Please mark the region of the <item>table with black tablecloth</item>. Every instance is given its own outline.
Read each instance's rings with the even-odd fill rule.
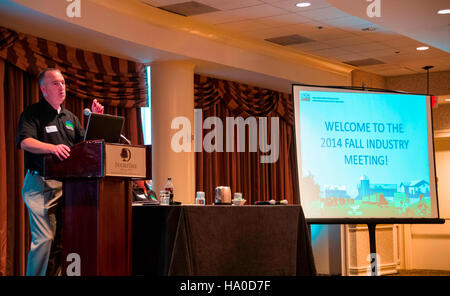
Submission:
[[[315,275],[316,273],[308,228],[300,205],[233,206],[216,205],[206,206],[185,205],[163,206],[153,205],[151,206],[133,206],[133,275],[173,275],[177,276],[188,275],[211,276],[284,276]]]

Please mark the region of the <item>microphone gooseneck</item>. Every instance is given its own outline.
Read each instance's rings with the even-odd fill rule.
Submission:
[[[83,114],[86,116],[90,116],[91,112],[92,113],[90,109],[89,108],[86,108],[83,110]]]
[[[125,140],[128,145],[131,145],[131,141],[126,138],[122,133],[120,136],[123,140]]]

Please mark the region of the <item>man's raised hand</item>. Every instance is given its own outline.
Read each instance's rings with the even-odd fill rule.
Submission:
[[[95,98],[94,101],[93,101],[91,109],[93,113],[96,113],[103,114],[104,110],[103,104],[102,106]]]

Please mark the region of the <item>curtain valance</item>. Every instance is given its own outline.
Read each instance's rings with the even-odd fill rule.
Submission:
[[[220,102],[226,105],[231,111],[234,116],[241,116],[245,118],[249,116],[277,116],[284,119],[288,124],[293,125],[293,104],[289,94],[279,92],[267,89],[251,86],[244,84],[231,81],[217,79],[200,75],[195,75],[195,107],[199,106],[204,110],[208,110]]]
[[[58,43],[0,27],[0,57],[24,71],[32,75],[36,75],[45,68],[52,67],[60,69],[65,77],[68,93],[79,99],[95,98],[106,106],[116,106],[128,108],[144,107],[148,105],[146,71],[144,64],[74,48]]]

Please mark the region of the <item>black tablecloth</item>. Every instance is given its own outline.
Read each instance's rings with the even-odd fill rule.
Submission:
[[[268,206],[133,206],[133,275],[190,275],[213,276],[242,276],[316,275],[316,273],[309,234],[301,206],[292,205]]]

